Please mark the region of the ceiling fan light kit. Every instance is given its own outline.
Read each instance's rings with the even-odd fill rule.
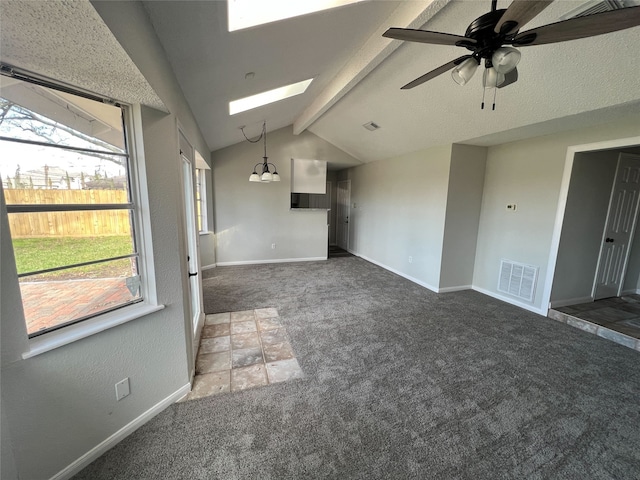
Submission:
[[[472,57],[465,60],[459,65],[452,70],[452,77],[454,81],[458,84],[462,86],[466,84],[473,76],[477,69],[479,65],[479,60],[474,57]]]
[[[503,88],[516,82],[518,78],[517,66],[521,57],[520,51],[514,48],[555,43],[589,37],[621,30],[640,25],[640,6],[625,7],[617,9],[569,19],[545,25],[519,33],[522,27],[545,9],[554,0],[514,0],[507,9],[497,9],[497,0],[491,0],[491,11],[475,19],[468,27],[464,36],[432,31],[401,28],[390,28],[382,35],[388,38],[430,44],[455,46],[465,48],[473,53],[455,59],[423,75],[403,86],[402,89],[411,89],[450,70],[454,81],[460,85],[468,83],[480,64],[484,59],[485,69],[483,76],[483,88]],[[482,107],[484,109],[484,93]]]
[[[494,52],[491,58],[492,67],[499,73],[504,74],[508,73],[514,69],[520,61],[521,55],[520,51],[512,47],[501,47]]]
[[[497,88],[503,84],[506,79],[505,74],[498,72],[494,67],[484,69],[483,78],[483,86],[485,89],[492,88]]]

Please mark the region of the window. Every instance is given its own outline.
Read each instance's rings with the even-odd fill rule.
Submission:
[[[358,2],[363,0],[307,0],[295,2],[290,0],[270,0],[268,3],[263,0],[227,0],[228,8],[228,29],[230,32],[289,18],[329,9]]]
[[[140,257],[137,238],[137,214],[132,187],[131,161],[127,148],[124,107],[99,101],[95,97],[76,95],[69,90],[3,77],[0,92],[0,176],[5,198],[28,335],[32,338],[143,300],[140,278]]]
[[[198,168],[196,170],[196,207],[197,227],[199,232],[206,232],[208,227],[207,224],[206,197],[206,170]]]

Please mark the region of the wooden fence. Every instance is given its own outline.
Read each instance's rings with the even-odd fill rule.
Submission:
[[[129,210],[90,210],[86,211],[22,213],[9,214],[9,224],[13,238],[37,237],[44,236],[73,236],[78,237],[116,235],[129,235],[131,230]],[[123,190],[70,190],[26,189],[4,189],[6,204],[11,205],[38,204],[118,204],[127,203],[127,192]]]

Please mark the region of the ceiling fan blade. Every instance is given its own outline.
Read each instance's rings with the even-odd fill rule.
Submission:
[[[566,41],[604,34],[640,25],[640,6],[634,6],[566,20],[546,25],[520,33],[514,38],[513,45],[518,46],[539,45]]]
[[[532,19],[544,10],[554,0],[514,0],[497,23],[494,29],[496,33],[501,33],[508,34],[516,32]]]
[[[431,44],[458,46],[474,45],[478,42],[471,38],[445,33],[414,29],[394,28],[389,28],[383,35],[384,37],[406,41],[417,42]]]
[[[472,57],[471,55],[465,55],[443,65],[429,72],[401,87],[401,89],[410,89],[420,85],[452,69],[461,63],[465,60]]]
[[[509,72],[505,74],[505,81],[496,88],[503,88],[511,84],[515,83],[518,79],[518,73],[517,68],[515,68]]]

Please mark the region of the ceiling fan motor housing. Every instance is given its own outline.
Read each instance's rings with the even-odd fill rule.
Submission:
[[[465,36],[476,41],[476,43],[468,42],[462,40],[456,43],[457,46],[465,47],[473,52],[473,56],[478,62],[482,58],[489,62],[490,67],[492,54],[506,43],[510,43],[517,31],[508,35],[501,33],[496,33],[494,29],[503,15],[506,9],[501,9],[489,12],[475,19],[469,26],[466,31]],[[505,24],[507,28],[503,27],[502,31],[508,31],[513,26]]]

